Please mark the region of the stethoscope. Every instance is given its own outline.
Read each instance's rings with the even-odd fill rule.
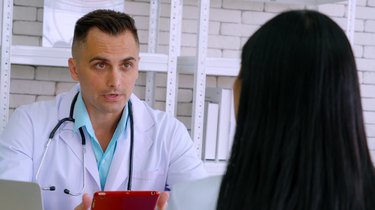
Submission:
[[[66,122],[75,122],[75,119],[73,118],[74,106],[77,100],[79,91],[74,97],[71,104],[69,116],[58,121],[56,125],[49,134],[49,138],[45,146],[41,161],[35,176],[35,180],[37,181],[39,174],[44,163],[45,158],[48,151],[49,146],[55,134],[62,124]],[[134,133],[134,125],[132,109],[132,104],[130,100],[128,102],[128,108],[130,123],[130,141],[129,164],[129,170],[128,179],[127,190],[131,190],[132,181],[133,159],[133,155]],[[82,142],[82,166],[83,164],[82,171],[83,175],[82,176],[82,187],[80,191],[75,193],[72,192],[68,189],[64,189],[64,193],[73,196],[77,196],[82,195],[85,187],[85,182],[86,178],[85,173],[86,163],[85,165],[86,147],[86,139],[81,126],[79,130]],[[53,186],[47,187],[41,187],[42,190],[51,191],[55,191],[57,187]]]

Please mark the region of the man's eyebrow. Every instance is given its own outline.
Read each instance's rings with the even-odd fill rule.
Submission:
[[[124,62],[131,61],[136,61],[137,59],[133,57],[129,56],[131,57],[124,58],[122,61]]]
[[[97,61],[97,60],[107,62],[105,61],[109,61],[110,60],[106,58],[101,56],[96,56],[92,58],[88,61],[90,62]],[[133,57],[129,56],[131,57],[127,57],[121,60],[124,62],[133,61],[134,61],[138,60],[137,59]]]
[[[97,60],[102,61],[108,61],[108,59],[104,57],[100,56],[96,56],[92,58],[88,61],[90,62],[97,61]]]

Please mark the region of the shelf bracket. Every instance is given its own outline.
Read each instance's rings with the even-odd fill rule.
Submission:
[[[169,43],[168,62],[167,78],[166,103],[166,112],[174,116],[176,115],[176,109],[177,93],[176,95],[178,83],[177,72],[177,58],[180,54],[181,32],[182,12],[183,0],[172,0],[171,3],[170,27]]]
[[[200,0],[200,10],[198,34],[197,53],[197,60],[195,68],[196,72],[194,76],[194,84],[195,90],[193,90],[193,101],[192,124],[192,137],[199,156],[202,157],[203,134],[204,116],[205,101],[206,75],[206,64],[208,41],[209,14],[210,4],[210,0]]]
[[[2,34],[1,39],[1,57],[0,80],[0,134],[5,126],[8,120],[9,109],[9,105],[10,75],[11,71],[10,56],[10,49],[11,45],[12,35],[13,1],[11,0],[2,0],[1,27]]]
[[[150,3],[150,11],[149,24],[148,45],[148,53],[156,53],[156,51],[158,44],[158,40],[159,24],[158,26],[160,15],[159,9],[160,1],[158,0],[151,0]],[[155,77],[156,73],[154,72],[147,72],[146,75],[146,86],[145,99],[146,103],[152,107],[154,107],[155,99]]]

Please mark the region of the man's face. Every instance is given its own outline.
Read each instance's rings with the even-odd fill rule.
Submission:
[[[139,48],[131,32],[126,31],[116,36],[107,34],[101,31],[97,28],[91,28],[88,34],[85,43],[80,43],[75,50],[74,58],[69,59],[69,67],[72,78],[80,83],[82,96],[89,114],[91,115],[104,114],[120,114],[130,97],[138,77],[139,53]]]

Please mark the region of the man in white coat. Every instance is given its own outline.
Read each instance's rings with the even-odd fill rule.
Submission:
[[[80,83],[70,91],[58,95],[54,101],[40,102],[19,107],[12,115],[0,138],[0,179],[8,179],[37,182],[43,190],[43,202],[45,210],[73,209],[78,205],[77,209],[88,209],[93,192],[104,190],[152,190],[165,191],[176,183],[205,177],[206,173],[196,153],[189,135],[182,123],[166,113],[152,109],[145,103],[139,100],[132,92],[138,77],[139,53],[139,42],[134,20],[126,14],[109,10],[97,10],[87,14],[78,20],[75,27],[72,48],[72,57],[68,61],[71,78]],[[157,206],[162,206],[166,200],[164,196]]]

